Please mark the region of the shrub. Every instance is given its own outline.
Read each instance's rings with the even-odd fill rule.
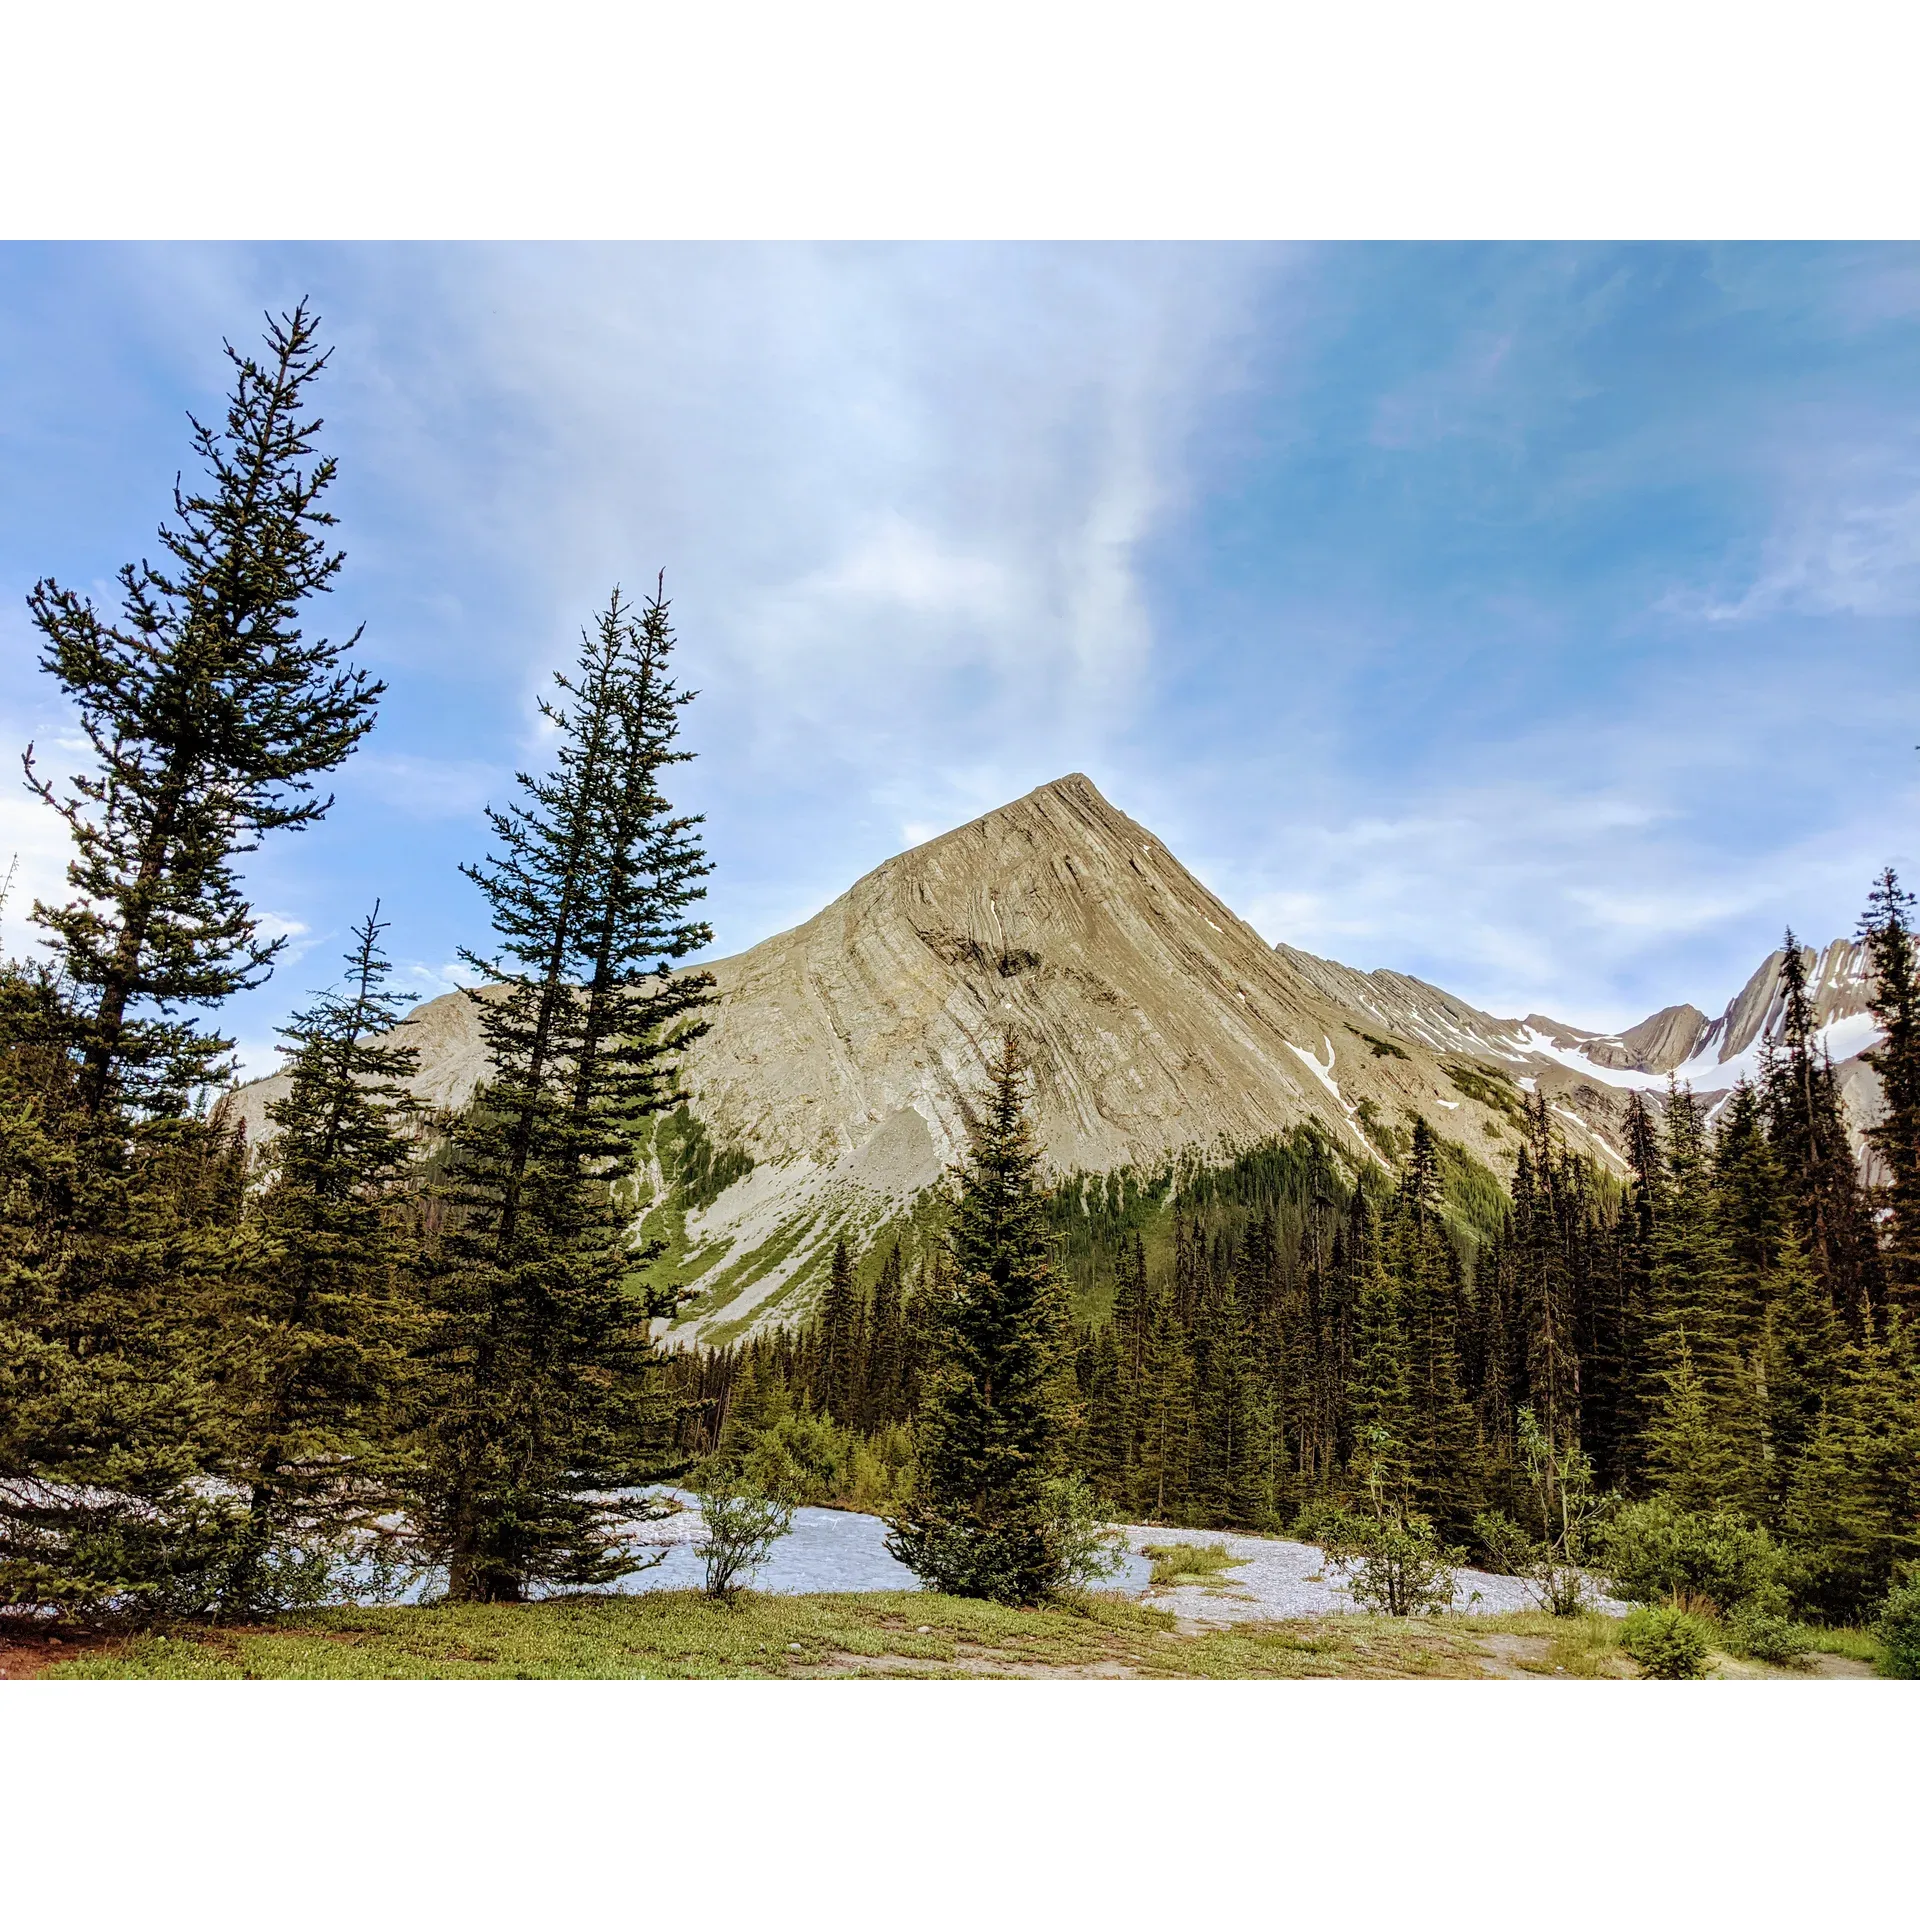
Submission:
[[[1587,1603],[1589,1582],[1584,1567],[1603,1534],[1608,1501],[1594,1487],[1591,1464],[1576,1444],[1557,1448],[1540,1427],[1530,1408],[1521,1408],[1516,1421],[1517,1454],[1527,1490],[1531,1526],[1523,1526],[1508,1514],[1481,1513],[1476,1525],[1497,1569],[1523,1580],[1542,1609],[1562,1619],[1579,1614]]]
[[[1464,1552],[1442,1546],[1428,1520],[1414,1515],[1364,1514],[1329,1506],[1317,1506],[1301,1515],[1314,1527],[1311,1536],[1333,1570],[1347,1573],[1349,1593],[1367,1610],[1401,1617],[1442,1611],[1454,1602],[1454,1572],[1464,1561]]]
[[[1616,1595],[1630,1601],[1678,1606],[1703,1601],[1725,1615],[1745,1606],[1776,1615],[1785,1614],[1784,1556],[1765,1531],[1726,1511],[1701,1512],[1682,1508],[1665,1496],[1622,1506],[1606,1527],[1605,1561]]]
[[[1675,1680],[1697,1678],[1707,1663],[1710,1639],[1702,1619],[1676,1607],[1658,1606],[1631,1609],[1621,1629],[1621,1644],[1650,1678]]]
[[[1062,1588],[1081,1588],[1117,1573],[1125,1561],[1125,1538],[1115,1525],[1112,1511],[1079,1476],[1066,1476],[1049,1481],[1042,1504],[1044,1522],[1060,1567]]]
[[[1874,1622],[1882,1647],[1877,1668],[1885,1678],[1920,1679],[1920,1567],[1908,1566],[1902,1570],[1903,1576],[1890,1590]]]
[[[1783,1667],[1798,1667],[1806,1665],[1807,1632],[1782,1615],[1753,1606],[1736,1607],[1724,1622],[1721,1637],[1728,1650],[1741,1657]]]
[[[696,1550],[707,1566],[705,1589],[710,1598],[731,1600],[748,1574],[769,1560],[774,1542],[790,1530],[796,1502],[788,1490],[763,1483],[742,1470],[711,1471],[698,1495],[708,1537]]]

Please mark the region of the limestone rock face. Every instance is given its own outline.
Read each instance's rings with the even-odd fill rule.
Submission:
[[[1780,1034],[1784,1008],[1781,986],[1782,951],[1771,953],[1717,1019],[1689,1005],[1666,1008],[1618,1034],[1596,1034],[1537,1013],[1519,1021],[1484,1013],[1414,976],[1382,970],[1364,974],[1282,944],[1275,949],[1288,964],[1326,995],[1375,1019],[1391,1033],[1496,1063],[1526,1085],[1559,1086],[1565,1075],[1624,1091],[1663,1095],[1670,1075],[1716,1107],[1742,1075],[1757,1081],[1764,1044]],[[1851,1114],[1872,1109],[1872,1067],[1859,1057],[1878,1037],[1868,1006],[1872,982],[1862,944],[1840,939],[1808,957],[1808,990],[1820,1036],[1835,1062]]]
[[[724,997],[687,1076],[707,1126],[761,1160],[836,1163],[865,1152],[888,1179],[920,1184],[963,1150],[966,1116],[1004,1029],[1018,1033],[1033,1064],[1035,1127],[1053,1165],[1097,1170],[1158,1160],[1190,1146],[1256,1138],[1313,1116],[1368,1151],[1353,1105],[1369,1091],[1392,1106],[1455,1091],[1431,1062],[1374,1050],[1353,1028],[1349,1015],[1280,961],[1262,937],[1201,886],[1150,833],[1107,804],[1085,776],[1073,775],[883,864],[808,923],[712,967]],[[1451,1132],[1443,1108],[1428,1117]]]
[[[1708,1063],[1727,1085],[1777,1011],[1777,955],[1719,1020],[1673,1007],[1621,1035],[1592,1035],[1543,1018],[1501,1020],[1406,974],[1360,972],[1266,940],[1197,882],[1160,842],[1075,773],[882,864],[807,923],[709,966],[720,992],[710,1031],[690,1053],[684,1072],[693,1110],[718,1146],[749,1156],[753,1167],[686,1223],[706,1293],[668,1338],[712,1338],[800,1311],[835,1231],[866,1233],[910,1205],[963,1152],[969,1116],[1004,1030],[1018,1035],[1031,1066],[1035,1131],[1056,1172],[1154,1165],[1193,1149],[1211,1155],[1313,1120],[1355,1155],[1382,1158],[1416,1115],[1504,1177],[1513,1164],[1515,1088],[1540,1089],[1571,1138],[1621,1172],[1619,1125],[1629,1093]],[[416,1091],[442,1107],[463,1103],[485,1072],[473,1003],[454,993],[420,1007],[402,1035],[422,1053]],[[1822,1008],[1850,1032],[1864,995],[1854,951],[1841,941],[1821,959]],[[276,1076],[229,1097],[256,1139],[283,1084]]]

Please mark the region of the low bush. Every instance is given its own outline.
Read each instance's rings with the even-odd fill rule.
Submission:
[[[774,1542],[790,1530],[796,1502],[789,1491],[768,1485],[739,1470],[720,1469],[706,1475],[697,1495],[709,1538],[695,1550],[707,1566],[705,1589],[709,1597],[731,1601],[749,1574],[769,1560]]]
[[[1920,1679],[1920,1566],[1903,1568],[1903,1578],[1889,1590],[1875,1622],[1881,1649],[1877,1664],[1883,1677],[1902,1679]]]
[[[1765,1531],[1728,1512],[1686,1510],[1664,1496],[1623,1506],[1610,1518],[1605,1530],[1604,1561],[1617,1597],[1650,1605],[1682,1606],[1702,1601],[1726,1616],[1743,1607],[1775,1615],[1786,1614],[1785,1557]]]
[[[1320,1548],[1331,1570],[1347,1573],[1349,1593],[1367,1610],[1399,1617],[1441,1612],[1455,1599],[1455,1572],[1464,1562],[1465,1552],[1442,1545],[1429,1521],[1417,1515],[1369,1514],[1318,1504],[1300,1516],[1312,1530],[1307,1536]]]
[[[1735,1607],[1722,1624],[1721,1639],[1729,1651],[1742,1658],[1784,1667],[1806,1666],[1809,1638],[1805,1630],[1784,1616],[1752,1606]]]
[[[1650,1678],[1678,1680],[1697,1678],[1707,1664],[1710,1648],[1708,1631],[1701,1618],[1674,1606],[1655,1606],[1630,1609],[1621,1630],[1621,1644]]]

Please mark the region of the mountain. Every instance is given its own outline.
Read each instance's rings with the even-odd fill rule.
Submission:
[[[1782,950],[1769,955],[1716,1019],[1688,1004],[1665,1008],[1618,1034],[1602,1034],[1576,1028],[1539,1013],[1520,1021],[1487,1014],[1412,976],[1384,970],[1362,973],[1282,944],[1276,950],[1316,991],[1373,1020],[1393,1035],[1487,1061],[1530,1091],[1544,1076],[1563,1074],[1620,1092],[1664,1096],[1670,1075],[1702,1098],[1711,1114],[1740,1079],[1758,1080],[1765,1041],[1779,1036],[1784,1009],[1781,986]],[[1863,945],[1838,939],[1810,959],[1808,987],[1822,1039],[1836,1065],[1839,1089],[1856,1137],[1881,1114],[1878,1077],[1862,1055],[1879,1036],[1868,1006],[1872,982]]]
[[[1033,1067],[1035,1132],[1057,1172],[1158,1166],[1187,1153],[1218,1154],[1313,1120],[1355,1155],[1393,1164],[1414,1116],[1504,1179],[1518,1138],[1519,1088],[1540,1089],[1571,1136],[1620,1170],[1619,1127],[1629,1091],[1714,1057],[1707,1079],[1748,1060],[1775,1007],[1776,955],[1717,1023],[1689,1008],[1669,1009],[1621,1035],[1592,1035],[1543,1018],[1503,1021],[1406,974],[1361,973],[1266,940],[1196,881],[1158,840],[1075,773],[883,863],[807,923],[711,965],[720,1001],[685,1070],[691,1118],[659,1130],[652,1176],[683,1272],[705,1290],[672,1338],[723,1339],[749,1322],[797,1312],[840,1228],[864,1237],[905,1212],[963,1151],[968,1116],[1003,1028],[1020,1034]],[[420,1007],[405,1034],[423,1056],[417,1091],[445,1107],[466,1099],[486,1064],[471,1001],[454,993]],[[1822,960],[1821,990],[1849,1033],[1860,995],[1857,959],[1843,941]],[[257,1137],[279,1079],[240,1089],[230,1106]]]

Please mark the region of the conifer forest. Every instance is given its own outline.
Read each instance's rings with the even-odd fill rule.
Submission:
[[[1101,1174],[1051,1170],[1030,1124],[1033,1053],[1009,1028],[981,1061],[968,1152],[921,1204],[868,1230],[844,1225],[806,1308],[706,1346],[661,1338],[690,1289],[648,1205],[646,1170],[688,1099],[682,1064],[728,1008],[694,960],[709,943],[703,822],[674,804],[685,706],[664,575],[638,600],[611,586],[540,705],[553,751],[477,829],[467,877],[491,931],[466,954],[488,1070],[458,1112],[426,1104],[388,950],[395,903],[367,900],[338,975],[281,1033],[286,1089],[257,1140],[231,1119],[231,1006],[281,955],[245,883],[247,855],[328,828],[328,782],[375,728],[385,688],[356,663],[355,635],[320,638],[340,568],[319,399],[330,355],[304,306],[231,358],[227,410],[193,433],[156,559],[124,567],[112,606],[45,578],[30,599],[41,664],[75,713],[88,759],[75,777],[25,772],[72,842],[66,892],[33,906],[41,945],[0,959],[0,1614],[95,1627],[255,1623],[318,1604],[434,1597],[480,1607],[609,1588],[647,1560],[632,1531],[671,1482],[742,1534],[719,1595],[806,1503],[884,1516],[891,1554],[936,1593],[1043,1608],[1114,1566],[1120,1523],[1293,1537],[1374,1574],[1381,1610],[1403,1614],[1460,1565],[1513,1572],[1567,1613],[1613,1592],[1681,1646],[1691,1612],[1748,1634],[1873,1626],[1920,1664],[1920,998],[1912,896],[1885,870],[1862,901],[1881,1111],[1858,1154],[1810,998],[1808,953],[1786,935],[1779,1020],[1755,1073],[1710,1115],[1683,1083],[1631,1101],[1624,1168],[1604,1166],[1536,1092],[1513,1092],[1510,1180],[1418,1120],[1375,1155],[1311,1122],[1260,1143]]]

